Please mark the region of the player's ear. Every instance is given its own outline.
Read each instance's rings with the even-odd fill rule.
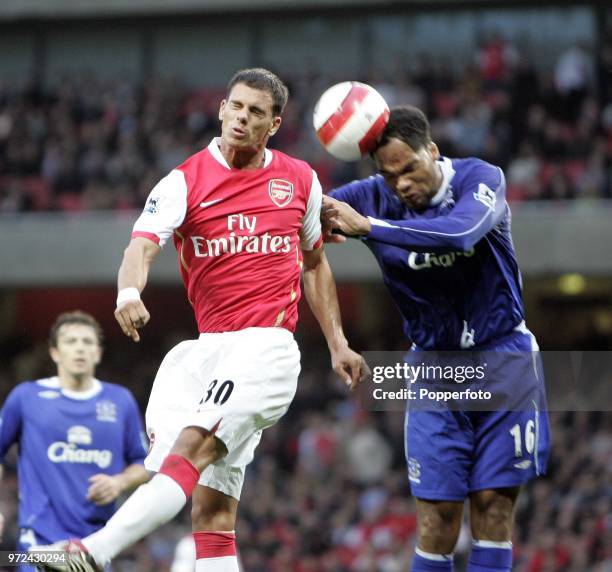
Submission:
[[[272,125],[268,132],[268,136],[273,136],[278,130],[279,129],[282,122],[282,120],[281,116],[274,116],[273,119]]]
[[[440,158],[440,154],[439,149],[435,142],[431,141],[428,144],[428,150],[431,156],[434,161],[439,159]]]
[[[49,354],[53,362],[57,364],[59,363],[59,358],[58,351],[56,347],[50,347],[49,350]]]
[[[99,364],[102,358],[103,352],[103,348],[99,346],[98,347],[97,355],[94,362],[94,366],[100,365]]]
[[[223,119],[223,117],[224,109],[227,103],[227,99],[223,99],[220,104],[219,112],[218,114],[218,118],[221,122]]]

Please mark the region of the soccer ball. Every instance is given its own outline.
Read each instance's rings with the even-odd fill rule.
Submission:
[[[346,161],[355,161],[373,150],[389,119],[389,107],[381,95],[369,85],[353,81],[348,81],[334,85],[322,94],[315,107],[313,115],[313,122],[317,137],[326,150],[336,158]]]

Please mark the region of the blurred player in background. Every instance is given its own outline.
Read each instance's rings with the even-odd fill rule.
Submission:
[[[413,106],[392,109],[390,120],[373,155],[379,174],[335,189],[325,201],[324,216],[329,225],[349,236],[360,237],[373,252],[383,272],[384,280],[404,319],[405,331],[417,350],[483,350],[512,353],[512,364],[502,363],[496,378],[515,391],[530,390],[538,398],[521,410],[489,412],[411,409],[406,420],[406,451],[412,491],[417,500],[418,531],[419,537],[412,571],[452,570],[453,551],[459,534],[465,498],[469,498],[471,528],[474,541],[468,571],[511,570],[512,560],[511,539],[514,509],[521,484],[545,471],[549,446],[548,424],[540,362],[535,338],[525,326],[520,277],[511,241],[509,209],[505,200],[505,180],[501,169],[478,159],[452,159],[441,157],[424,114]]]
[[[74,570],[96,570],[128,546],[175,516],[193,493],[192,518],[198,569],[211,572],[238,571],[234,532],[237,508],[246,469],[265,428],[274,424],[285,413],[295,393],[301,358],[294,337],[302,266],[306,298],[323,331],[330,350],[333,368],[353,387],[365,368],[361,357],[349,348],[342,329],[335,285],[322,245],[320,217],[322,191],[316,175],[308,164],[266,147],[268,139],[278,131],[289,92],[279,78],[265,69],[252,69],[236,72],[220,105],[221,135],[166,176],[152,191],[141,216],[137,221],[119,272],[116,316],[125,334],[139,341],[139,329],[149,321],[149,313],[140,298],[152,262],[171,235],[179,254],[180,270],[199,326],[200,339],[180,343],[165,356],[153,386],[145,420],[152,447],[144,465],[158,475],[132,495],[103,530],[86,538],[57,545],[72,554]]]
[[[170,568],[170,572],[193,572],[196,560],[196,550],[193,535],[185,535],[177,543],[175,549],[172,562]]]
[[[76,311],[59,315],[50,331],[50,356],[57,366],[57,376],[23,383],[12,390],[2,408],[0,420],[0,462],[12,444],[18,443],[19,519],[20,534],[18,549],[23,550],[39,545],[57,541],[68,536],[91,534],[100,528],[115,511],[115,499],[149,479],[143,464],[146,452],[139,410],[131,393],[123,387],[95,379],[94,374],[102,354],[102,333],[98,322],[90,315]],[[4,519],[0,516],[0,534]]]

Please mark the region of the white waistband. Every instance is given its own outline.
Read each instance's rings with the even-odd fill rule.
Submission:
[[[281,336],[293,339],[294,337],[293,333],[287,329],[282,327],[264,327],[252,326],[240,330],[236,330],[221,332],[200,332],[199,337],[200,340],[213,337],[235,337],[256,335],[265,336]]]

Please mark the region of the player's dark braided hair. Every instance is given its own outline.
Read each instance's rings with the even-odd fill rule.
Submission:
[[[393,107],[390,112],[389,121],[380,138],[377,148],[386,145],[391,138],[396,138],[408,144],[415,152],[424,147],[431,142],[430,126],[426,116],[421,110],[413,106],[401,106]]]
[[[279,77],[269,70],[262,68],[250,68],[237,71],[230,80],[227,87],[227,96],[236,84],[243,84],[251,88],[268,92],[272,96],[273,102],[272,112],[276,116],[281,115],[284,109],[288,99],[288,88]]]

